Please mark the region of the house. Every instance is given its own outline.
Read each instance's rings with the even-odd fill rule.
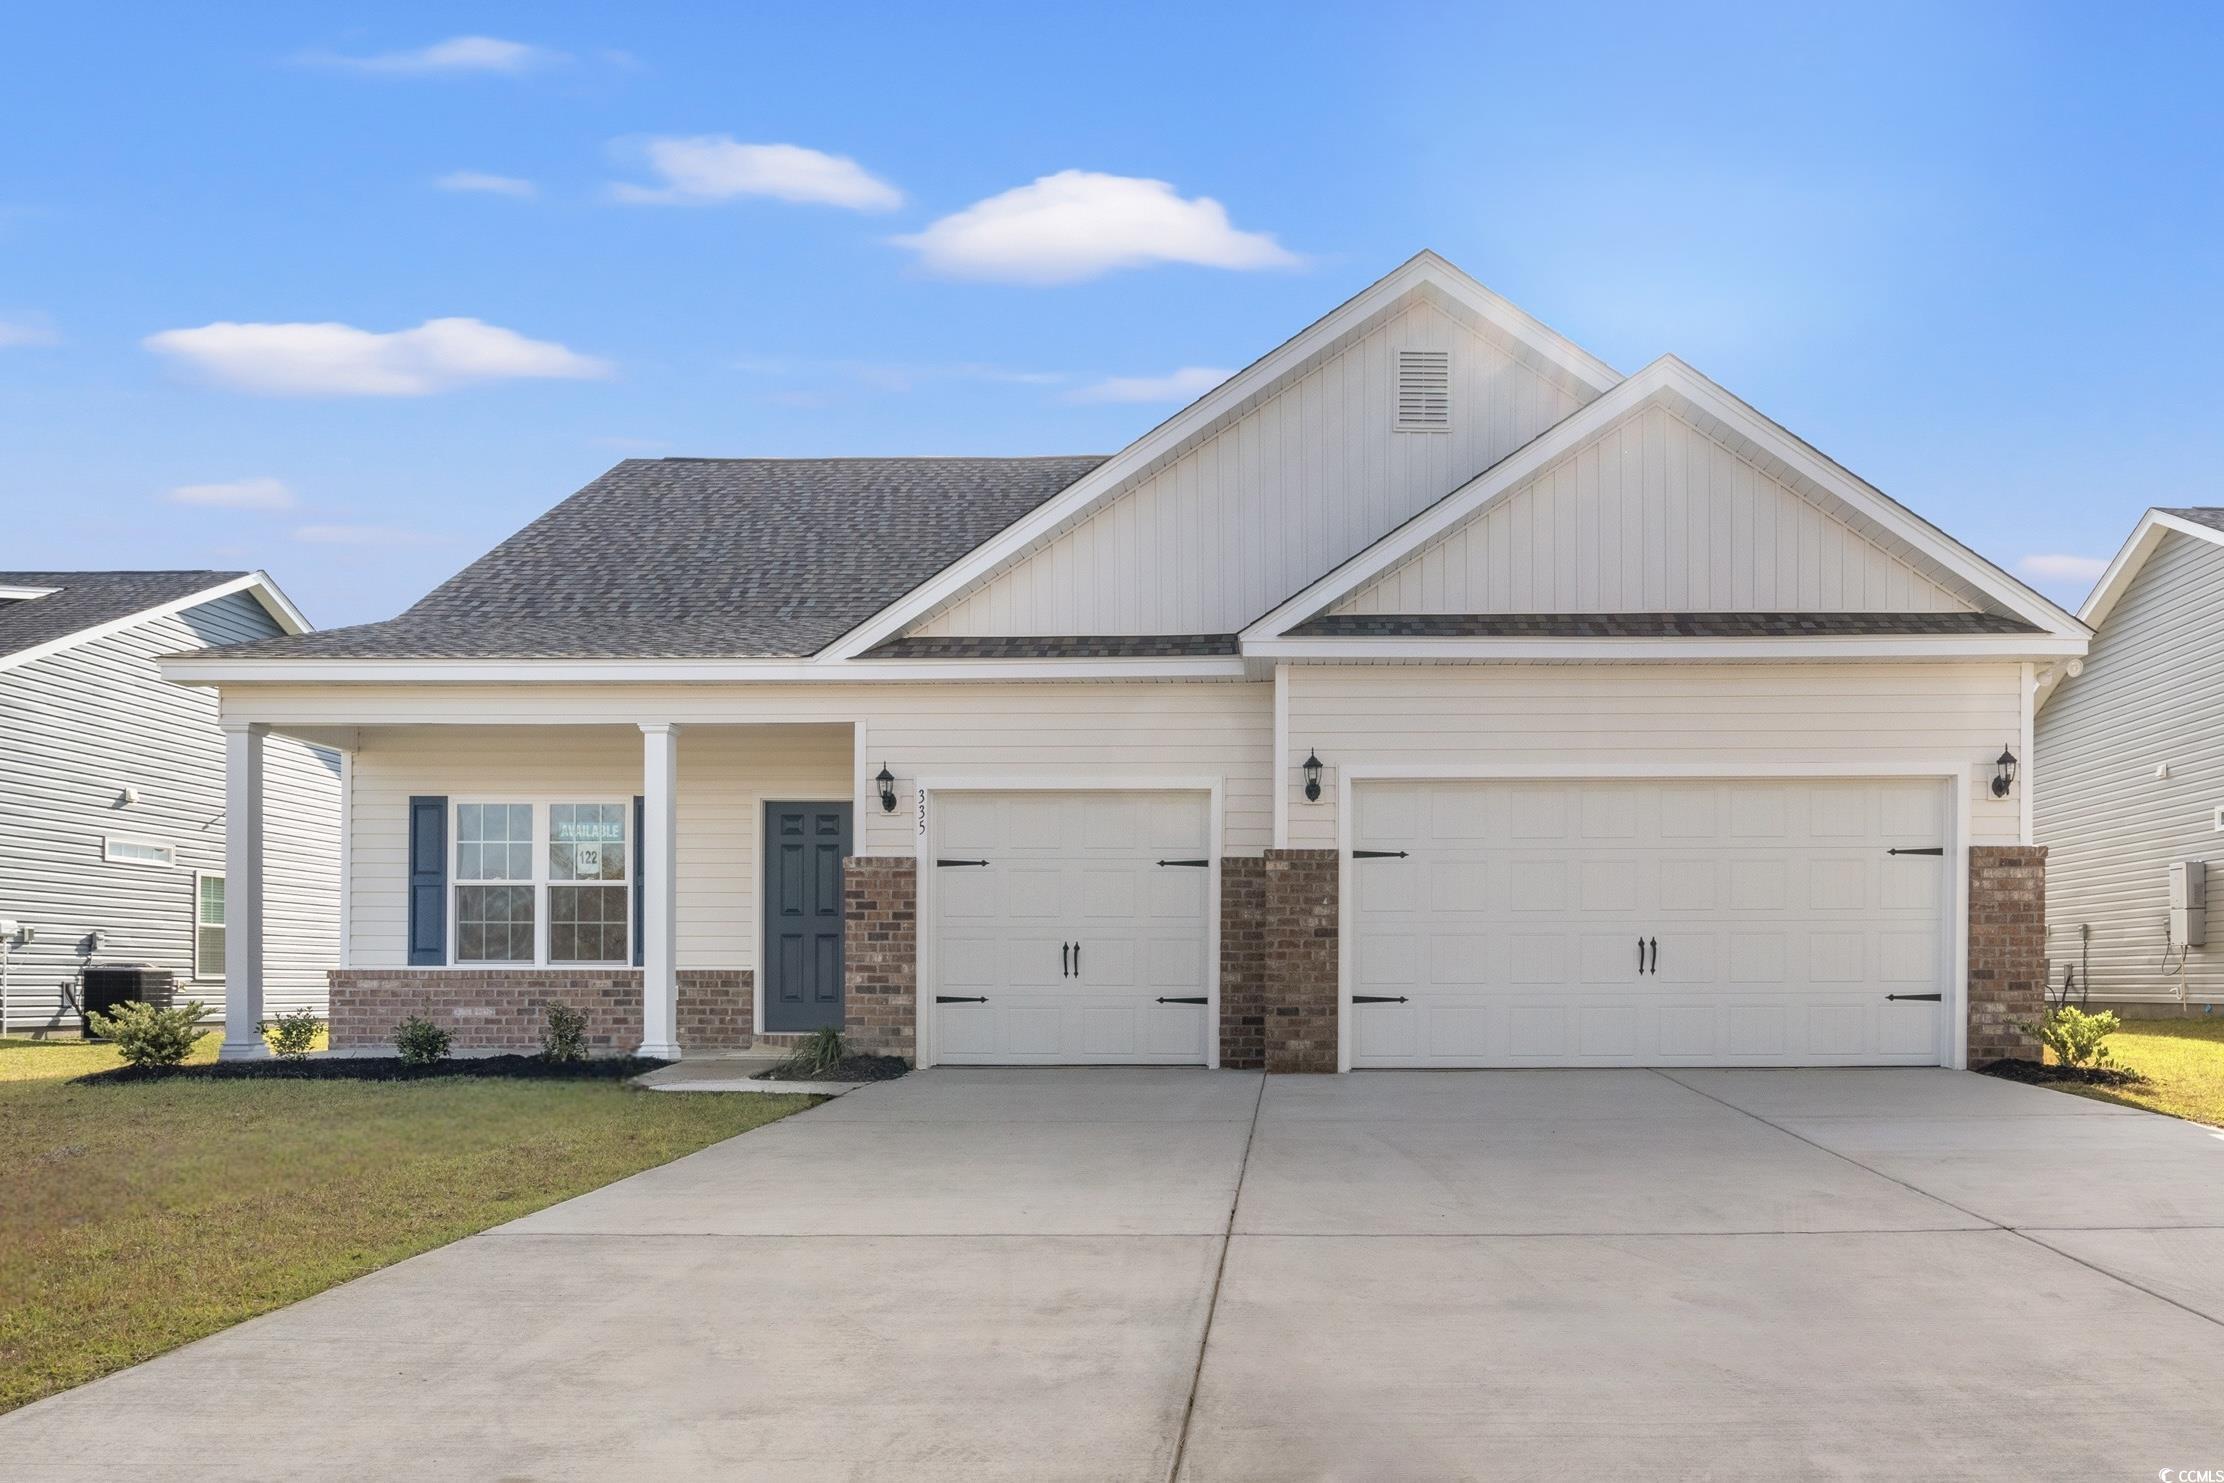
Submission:
[[[233,748],[234,817],[257,812],[255,750],[287,735],[348,754],[348,916],[331,999],[336,1044],[377,1043],[405,1013],[435,1015],[468,1047],[529,1043],[549,999],[586,1009],[601,1046],[667,1056],[841,1027],[857,1046],[937,1063],[1186,1063],[1324,1072],[1356,1067],[1973,1063],[2022,1054],[2040,986],[2043,855],[2001,755],[2028,758],[2035,670],[2085,652],[2084,625],[1672,357],[1626,377],[1432,254],[1420,254],[1111,457],[627,460],[392,620],[169,659],[170,679],[219,688]],[[245,926],[266,908],[234,839],[232,982],[255,978]],[[226,1049],[256,1054],[242,996]]]
[[[2215,1012],[2224,1004],[2224,941],[2211,948],[2206,939],[2209,863],[2224,865],[2224,626],[2224,508],[2149,509],[2083,604],[2079,617],[2095,631],[2088,656],[2053,665],[2042,673],[2037,730],[2036,838],[2048,848],[2049,957],[2056,987],[2068,972],[2091,999],[2126,1011]]]
[[[158,656],[304,632],[309,625],[263,573],[200,571],[0,571],[0,971],[6,987],[0,1018],[9,1034],[77,1030],[80,975],[91,965],[148,963],[175,976],[178,994],[221,1010],[226,1001],[229,872],[224,742],[214,695],[162,682]],[[342,757],[290,738],[269,744],[263,876],[265,963],[250,999],[261,1009],[325,1008],[327,971],[337,961]]]

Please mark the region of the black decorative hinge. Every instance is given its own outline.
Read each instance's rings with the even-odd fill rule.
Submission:
[[[1161,1004],[1189,1004],[1202,1005],[1208,1002],[1206,997],[1202,996],[1185,997],[1177,996],[1161,996],[1155,1001]]]
[[[1401,850],[1394,851],[1382,850],[1354,849],[1350,852],[1353,859],[1388,858],[1408,858],[1408,852]]]
[[[1353,994],[1351,1002],[1355,1004],[1393,1003],[1405,1003],[1409,1001],[1406,996],[1382,996]]]
[[[938,858],[935,863],[939,867],[966,867],[970,866],[985,867],[991,863],[986,859],[958,859]]]
[[[955,996],[937,995],[935,1001],[939,1004],[971,1002],[972,1003],[988,1003],[987,996]]]
[[[1937,1002],[1942,1000],[1942,994],[1935,992],[1930,993],[1918,993],[1906,994],[1892,993],[1885,996],[1889,1000],[1929,1001]]]
[[[1907,855],[1934,856],[1942,856],[1944,852],[1942,845],[1933,847],[1892,847],[1887,849],[1887,854],[1892,856]]]
[[[1210,863],[1209,859],[1160,859],[1156,863],[1159,867],[1186,867],[1199,868],[1208,867]]]

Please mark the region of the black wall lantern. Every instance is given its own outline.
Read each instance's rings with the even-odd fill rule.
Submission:
[[[2010,749],[2005,748],[1996,762],[1996,773],[1991,783],[1991,791],[1996,798],[2004,798],[2008,796],[2016,779],[2018,767],[2017,760]]]
[[[894,812],[898,804],[894,784],[895,780],[885,763],[874,781],[878,784],[880,800],[885,812]]]
[[[1318,802],[1322,791],[1322,773],[1323,765],[1316,751],[1309,750],[1309,756],[1302,765],[1305,779],[1304,791],[1306,799],[1310,802]]]

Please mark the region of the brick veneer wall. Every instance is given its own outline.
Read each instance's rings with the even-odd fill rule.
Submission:
[[[1265,1032],[1268,983],[1266,968],[1266,861],[1260,857],[1222,857],[1220,872],[1220,1062],[1227,1069],[1261,1069],[1265,1064]]]
[[[859,1052],[916,1058],[917,862],[909,857],[851,857],[844,860],[844,1024],[846,1037]]]
[[[1338,853],[1333,850],[1268,850],[1263,863],[1262,918],[1264,925],[1263,966],[1265,989],[1262,1050],[1265,1070],[1273,1072],[1335,1072],[1337,1063],[1338,975]]]
[[[2000,1059],[2035,1061],[2041,1057],[2037,1040],[2016,1023],[2035,1023],[2043,1013],[2046,978],[2045,941],[2045,846],[1971,846],[1969,853],[1968,1062],[1973,1068]]]
[[[527,968],[354,968],[330,970],[330,1043],[336,1050],[390,1046],[395,1025],[411,1014],[420,1014],[447,1029],[457,1050],[537,1050],[549,1001],[562,1001],[586,1014],[589,1047],[598,1054],[631,1054],[642,1039],[642,973],[635,969]],[[747,1048],[751,1040],[753,973],[747,969],[681,970],[676,974],[679,1041],[687,1051]]]

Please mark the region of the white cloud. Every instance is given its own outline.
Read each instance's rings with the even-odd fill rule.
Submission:
[[[1207,197],[1183,199],[1168,182],[1067,169],[978,202],[895,242],[918,251],[926,268],[950,276],[1045,284],[1083,280],[1117,269],[1171,262],[1243,270],[1296,266],[1298,259],[1267,234],[1235,230],[1223,205]]]
[[[2033,554],[2021,558],[2016,565],[2023,575],[2042,581],[2059,582],[2092,582],[2105,572],[2109,564],[2108,558],[2060,554]]]
[[[1224,382],[1233,372],[1223,368],[1185,367],[1162,376],[1109,378],[1075,389],[1066,400],[1083,403],[1188,403]]]
[[[537,194],[537,188],[532,181],[521,178],[469,170],[458,170],[439,177],[434,183],[437,188],[448,192],[493,194],[519,198],[531,198]]]
[[[0,316],[0,348],[35,347],[53,346],[60,343],[60,336],[44,315],[32,315]]]
[[[166,498],[172,502],[187,505],[232,509],[273,511],[291,508],[296,501],[289,487],[278,478],[262,477],[228,482],[178,486],[168,490]]]
[[[622,182],[611,187],[614,199],[633,204],[700,204],[760,195],[794,203],[817,203],[867,211],[890,211],[903,203],[903,193],[861,167],[855,160],[792,144],[744,144],[720,135],[652,138],[633,146],[664,184],[654,187]]]
[[[436,538],[424,533],[398,527],[368,524],[312,524],[299,527],[291,532],[293,540],[314,544],[349,545],[418,545],[432,543]]]
[[[340,323],[218,323],[157,333],[142,341],[147,348],[191,366],[211,380],[236,389],[270,395],[417,396],[476,382],[512,379],[587,379],[609,375],[608,363],[553,342],[535,340],[472,318],[441,318],[402,331],[375,332]]]
[[[447,75],[483,73],[515,75],[567,60],[563,53],[527,43],[491,37],[470,35],[454,37],[413,50],[353,56],[324,52],[304,53],[302,61],[371,73],[395,75]]]

